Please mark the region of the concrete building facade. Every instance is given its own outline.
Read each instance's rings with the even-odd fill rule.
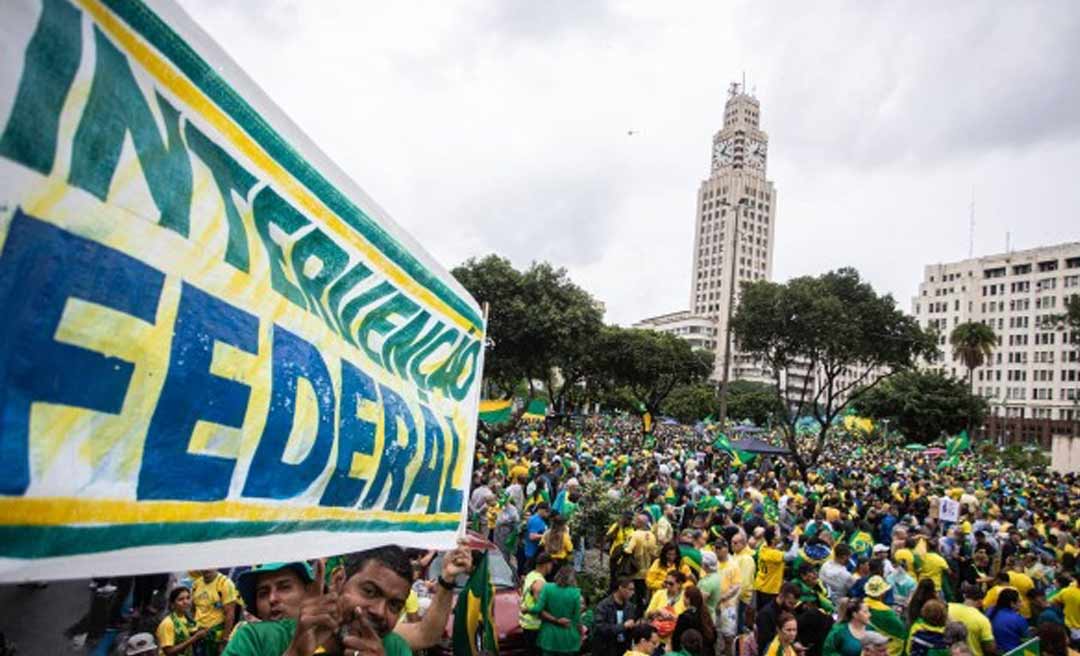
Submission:
[[[1067,336],[1046,323],[1050,316],[1064,312],[1067,298],[1080,294],[1080,241],[1062,244],[926,266],[917,296],[912,299],[912,311],[922,328],[937,330],[941,353],[937,360],[925,365],[947,374],[965,378],[966,370],[961,362],[954,360],[948,341],[950,332],[958,325],[970,321],[978,321],[990,326],[997,334],[999,343],[986,364],[974,371],[973,392],[989,399],[992,416],[1048,420],[1080,420],[1080,363],[1075,346],[1068,343]]]
[[[700,183],[697,196],[689,306],[692,314],[711,318],[717,325],[715,380],[721,380],[730,302],[737,303],[740,283],[771,279],[776,205],[776,191],[773,183],[766,178],[768,135],[760,129],[760,108],[758,100],[744,91],[739,84],[732,84],[725,107],[723,127],[713,136],[710,175]],[[753,360],[736,352],[732,357],[730,379],[768,380],[769,376]]]
[[[718,336],[716,322],[708,317],[697,315],[685,310],[643,319],[632,325],[633,328],[649,329],[675,335],[690,343],[691,347],[695,349],[706,349],[713,351],[717,348]]]

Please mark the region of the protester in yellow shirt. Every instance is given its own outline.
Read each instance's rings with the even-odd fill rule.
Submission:
[[[673,571],[681,571],[686,576],[691,576],[690,568],[686,565],[680,565],[680,555],[678,546],[672,541],[662,546],[659,556],[650,565],[645,578],[648,591],[650,596],[663,587],[665,578]]]
[[[1016,589],[1020,594],[1020,604],[1019,613],[1026,619],[1031,619],[1031,609],[1028,594],[1034,587],[1034,581],[1027,575],[1015,569],[1021,567],[1016,562],[1010,562],[1010,569],[1006,572],[1008,576],[1010,586]]]
[[[747,605],[751,603],[753,598],[757,567],[754,558],[754,552],[748,547],[745,534],[740,531],[731,537],[731,549],[733,554],[732,558],[740,570],[740,582],[741,586],[739,599],[742,604]]]
[[[942,578],[943,574],[948,572],[949,568],[949,564],[937,551],[937,543],[935,539],[928,544],[926,555],[921,558],[919,574],[919,580],[926,579],[930,579],[934,584],[935,588],[939,593],[943,590],[942,586],[943,582]]]
[[[209,656],[215,656],[222,650],[227,639],[231,634],[240,598],[235,586],[230,579],[216,570],[209,569],[193,572],[192,598],[195,609],[195,619],[198,629],[205,629],[208,634],[203,643],[204,652]]]
[[[1058,604],[1063,606],[1064,616],[1066,626],[1070,631],[1073,640],[1080,640],[1080,580],[1075,580],[1072,584],[1062,589],[1050,598],[1050,603]]]
[[[543,534],[540,541],[541,548],[558,564],[567,559],[573,551],[573,545],[566,519],[559,515],[554,515],[551,522],[551,526]]]
[[[764,542],[758,551],[757,558],[757,572],[754,584],[754,588],[758,596],[756,605],[758,609],[762,608],[777,595],[783,583],[784,571],[784,553],[775,546],[778,542],[777,530],[773,525],[765,528],[764,537]]]

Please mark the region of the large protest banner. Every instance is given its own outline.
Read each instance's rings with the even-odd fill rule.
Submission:
[[[321,556],[385,543],[450,547],[464,521],[464,496],[473,456],[485,327],[476,301],[310,142],[181,10],[170,3],[127,0],[9,0],[0,5],[0,425],[0,581],[150,572]]]

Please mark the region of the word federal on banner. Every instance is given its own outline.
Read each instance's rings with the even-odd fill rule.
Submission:
[[[464,490],[473,458],[485,327],[476,301],[311,144],[183,12],[171,4],[105,0],[15,0],[0,8],[6,52],[19,54],[0,63],[0,456],[0,580],[168,570],[213,565],[232,549],[244,553],[246,561],[273,560],[283,550],[312,557],[390,542],[450,547],[463,522]]]

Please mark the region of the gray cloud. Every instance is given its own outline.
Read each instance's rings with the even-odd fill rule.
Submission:
[[[355,180],[448,268],[471,256],[500,251],[522,266],[534,259],[550,259],[607,304],[609,320],[624,323],[687,305],[696,189],[708,170],[709,138],[721,126],[727,84],[745,71],[761,102],[763,127],[770,135],[769,177],[778,187],[774,275],[778,279],[851,265],[906,306],[925,264],[967,256],[968,206],[973,189],[977,205],[976,254],[999,252],[1007,230],[1015,247],[1078,239],[1080,189],[1074,179],[1080,156],[1080,5],[1072,2],[831,4],[686,3],[674,8],[647,0],[614,3],[448,2],[423,5],[352,2],[264,6],[253,21],[249,6],[182,0],[185,7],[305,131]]]

